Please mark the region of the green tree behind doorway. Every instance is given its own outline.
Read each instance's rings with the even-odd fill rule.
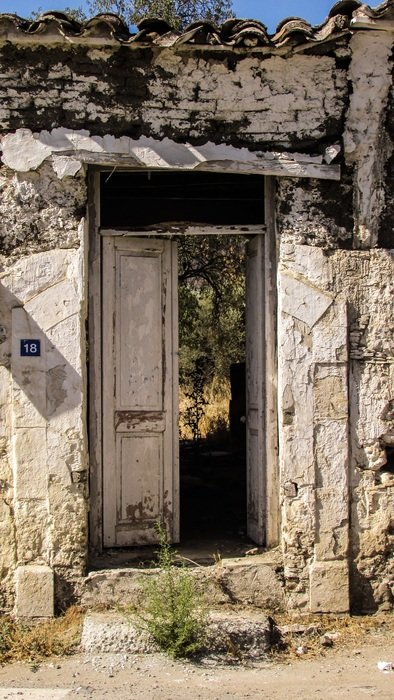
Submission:
[[[245,355],[245,245],[246,239],[240,236],[192,236],[179,238],[179,312],[180,358],[181,420],[181,433],[184,437],[197,439],[217,433],[228,427],[228,404],[230,396],[229,373],[231,364],[244,361]]]

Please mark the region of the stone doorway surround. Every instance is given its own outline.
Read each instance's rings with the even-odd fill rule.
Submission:
[[[264,508],[266,515],[267,546],[276,546],[279,540],[278,445],[277,433],[276,356],[276,253],[273,193],[274,189],[273,174],[282,175],[289,172],[305,177],[321,177],[325,179],[339,179],[339,166],[323,164],[323,158],[296,158],[282,154],[253,154],[247,150],[210,144],[200,147],[172,143],[168,139],[154,143],[152,139],[142,139],[140,144],[129,141],[128,153],[117,156],[113,153],[97,157],[84,154],[83,161],[96,165],[90,171],[90,287],[90,341],[91,347],[90,388],[97,387],[97,377],[101,376],[101,343],[99,319],[101,306],[99,273],[101,268],[99,205],[99,164],[116,167],[145,166],[145,170],[154,169],[216,172],[272,175],[266,178],[265,204],[266,214],[265,256],[266,260],[265,288],[266,338],[266,372],[270,379],[267,383],[266,406],[267,425],[266,434],[267,493]],[[89,402],[96,407],[91,414],[90,431],[91,443],[94,447],[90,454],[91,468],[91,544],[95,551],[102,551],[102,524],[101,407],[101,400],[97,398],[96,388]],[[125,148],[126,138],[122,137],[122,147]],[[185,229],[186,234],[192,231]]]
[[[100,280],[93,277],[93,269],[101,269],[100,255],[101,251],[99,230],[95,226],[91,232],[92,239],[90,250],[95,253],[91,261],[91,286],[92,294],[90,306],[91,314],[91,327],[93,335],[93,347],[99,350],[93,350],[94,365],[91,369],[90,385],[93,392],[90,401],[99,408],[93,411],[91,427],[92,443],[96,446],[94,459],[98,461],[92,469],[91,492],[92,497],[91,508],[91,529],[93,550],[98,551],[103,550],[102,537],[102,486],[100,476],[102,472],[100,439],[101,435],[100,414],[100,407],[102,403],[100,396],[100,383],[102,362],[100,355],[101,342],[99,313],[94,314],[94,309],[101,309],[100,293],[101,289]],[[277,442],[276,380],[271,383],[266,395],[266,403],[264,407],[267,417],[264,428],[264,454],[261,458],[263,464],[267,465],[266,490],[261,507],[264,515],[267,546],[276,546],[279,542],[279,506],[278,483]],[[275,313],[276,302],[275,295],[269,294],[269,301],[266,294],[270,288],[275,289],[275,284],[271,278],[271,272],[276,273],[276,264],[272,264],[272,257],[274,249],[270,250],[273,241],[266,234],[263,236],[266,255],[270,251],[270,257],[267,261],[265,278],[263,282],[265,303],[264,315],[269,312],[271,331],[264,342],[266,356],[267,370],[270,365],[270,376],[277,371],[272,369],[276,366],[276,346]],[[227,229],[233,235],[237,233],[254,235],[255,231],[261,233],[261,227],[246,226],[236,227],[208,227],[195,228],[188,226],[185,231],[181,223],[180,228],[186,235],[225,234]],[[105,236],[117,234],[113,231],[101,230]],[[176,233],[176,224],[170,228],[172,233]],[[93,176],[95,184],[98,185],[97,174]],[[265,187],[269,192],[269,184]],[[98,475],[97,482],[94,475]]]

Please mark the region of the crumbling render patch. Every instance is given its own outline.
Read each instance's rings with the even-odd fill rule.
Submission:
[[[372,470],[375,474],[375,483],[380,483],[394,486],[394,422],[392,419],[387,426],[388,430],[378,438],[364,445],[364,449],[367,460],[366,468]]]
[[[351,247],[353,232],[353,216],[352,185],[351,178],[343,179],[343,169],[341,182],[320,182],[313,180],[292,180],[288,178],[279,178],[277,184],[277,221],[282,243],[306,244],[330,249]],[[337,204],[338,200],[343,204],[340,208]]]
[[[0,171],[7,181],[1,192],[0,205],[0,255],[8,256],[2,260],[8,265],[12,264],[16,257],[44,250],[60,248],[74,248],[80,245],[79,225],[86,212],[86,191],[85,174],[82,169],[75,177],[60,181],[55,175],[51,166],[46,161],[35,171],[24,173],[15,173],[3,165]]]
[[[354,58],[351,64],[350,73],[353,88],[344,136],[345,154],[346,162],[356,166],[355,200],[356,217],[354,233],[357,247],[364,248],[376,245],[378,240],[380,218],[385,204],[385,193],[384,188],[386,160],[390,157],[392,147],[389,143],[389,137],[385,130],[385,113],[389,97],[391,73],[392,37],[390,33],[385,34],[368,32],[355,34],[350,42]],[[385,159],[381,157],[382,152],[387,154]]]
[[[387,463],[387,458],[385,450],[381,445],[380,440],[376,440],[364,446],[367,462],[367,468],[373,471],[377,471]]]

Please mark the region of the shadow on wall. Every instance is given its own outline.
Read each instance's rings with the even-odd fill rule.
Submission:
[[[81,377],[70,362],[71,358],[79,361],[80,346],[78,324],[78,305],[70,295],[62,296],[64,284],[64,280],[32,296],[25,305],[4,284],[0,283],[0,363],[11,370],[13,382],[13,408],[16,427],[38,427],[42,423],[82,405],[82,382]],[[61,345],[64,355],[57,349]],[[73,286],[67,281],[67,287]]]

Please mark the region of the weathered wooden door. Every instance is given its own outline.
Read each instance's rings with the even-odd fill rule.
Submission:
[[[247,528],[248,536],[257,544],[265,544],[265,489],[264,438],[265,427],[264,404],[264,253],[264,235],[256,235],[247,245],[246,308],[246,415],[247,455]]]
[[[103,538],[105,547],[149,544],[156,540],[155,523],[160,520],[165,523],[170,536],[175,541],[179,540],[178,467],[178,439],[177,426],[178,404],[177,367],[177,271],[176,244],[168,240],[147,239],[122,236],[104,236],[103,241],[102,326],[103,426]]]

